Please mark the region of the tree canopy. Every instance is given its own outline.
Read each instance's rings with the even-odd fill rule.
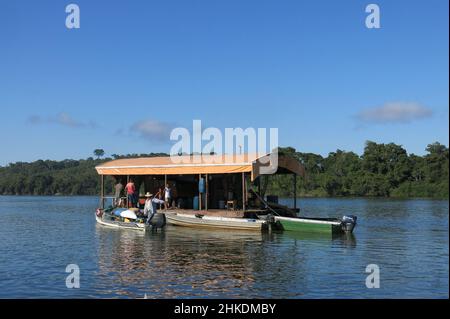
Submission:
[[[105,152],[103,149],[95,149],[93,153],[94,153],[94,154],[97,158],[98,159],[104,156]]]
[[[339,150],[330,153],[324,158],[317,154],[296,152],[293,148],[280,148],[280,152],[289,153],[301,161],[305,167],[307,175],[297,186],[297,194],[304,196],[362,196],[385,197],[409,197],[448,198],[449,190],[449,148],[437,142],[428,145],[426,149],[428,153],[424,157],[413,154],[408,155],[407,151],[401,146],[393,143],[383,144],[367,141],[363,153],[360,157],[356,153]],[[292,196],[292,188],[287,183],[289,176],[278,175],[270,179],[268,191],[272,193],[287,196]]]

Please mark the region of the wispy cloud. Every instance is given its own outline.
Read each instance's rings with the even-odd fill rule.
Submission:
[[[169,142],[170,138],[170,134],[175,125],[168,123],[152,119],[147,119],[145,120],[139,121],[133,124],[129,130],[131,134],[136,133],[142,138],[150,141],[161,142]]]
[[[37,115],[32,115],[27,119],[27,123],[35,125],[54,124],[60,125],[73,128],[96,128],[98,125],[93,121],[89,121],[85,122],[77,120],[67,113],[62,112],[52,116],[44,117]]]
[[[418,103],[412,102],[388,102],[383,105],[378,107],[370,108],[364,110],[357,114],[357,118],[361,121],[368,123],[377,123],[381,124],[390,123],[408,123],[417,120],[423,119],[432,116],[432,110]]]

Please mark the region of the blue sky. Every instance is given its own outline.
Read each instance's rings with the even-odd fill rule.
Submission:
[[[427,144],[436,141],[448,145],[449,94],[448,89],[448,1],[374,1],[381,9],[381,29],[367,29],[365,7],[372,1],[276,1],[272,0],[130,1],[74,1],[81,9],[81,28],[69,30],[65,26],[67,1],[6,1],[0,0],[0,108],[2,112],[0,166],[11,162],[44,159],[87,158],[95,148],[102,148],[109,154],[168,152],[173,144],[167,134],[174,126],[191,127],[193,119],[201,119],[204,127],[278,127],[280,145],[295,147],[298,151],[326,154],[339,148],[361,154],[366,140],[401,143],[410,153],[423,154]]]

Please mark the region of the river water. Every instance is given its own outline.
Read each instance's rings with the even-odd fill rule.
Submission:
[[[295,235],[287,233],[270,233],[211,231],[169,226],[162,232],[144,234],[137,231],[110,229],[95,223],[94,212],[99,200],[95,197],[0,197],[0,298],[143,298],[212,298],[449,298],[449,201],[421,200],[352,199],[298,199],[304,216],[339,216],[353,214],[358,216],[358,224],[353,236]],[[66,285],[66,267],[70,264],[77,264],[80,271],[80,288],[68,289]],[[375,263],[379,269],[380,288],[366,288],[366,266]]]

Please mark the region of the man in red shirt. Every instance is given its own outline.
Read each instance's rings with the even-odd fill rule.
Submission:
[[[135,189],[135,185],[133,181],[133,180],[130,179],[130,180],[125,187],[125,189],[127,193],[128,203],[128,207],[134,207],[136,206]]]

